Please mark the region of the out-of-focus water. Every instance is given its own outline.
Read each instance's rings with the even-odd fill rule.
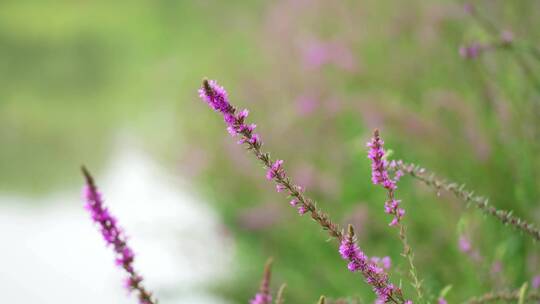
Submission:
[[[207,292],[205,287],[216,282],[229,273],[233,252],[233,242],[223,231],[216,214],[203,202],[187,192],[180,181],[168,175],[153,160],[134,145],[122,144],[113,155],[104,174],[95,177],[108,205],[130,237],[129,242],[136,252],[136,266],[145,277],[147,286],[159,295],[161,303],[226,303],[221,299]],[[79,303],[136,303],[136,298],[128,296],[123,287],[124,272],[114,266],[114,258],[111,249],[105,247],[97,228],[91,222],[83,206],[78,188],[67,192],[54,194],[41,198],[38,204],[23,196],[0,195],[0,236],[2,252],[0,262],[0,292],[5,303]]]

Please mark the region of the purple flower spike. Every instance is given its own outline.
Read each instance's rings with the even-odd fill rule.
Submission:
[[[384,147],[383,149],[384,142],[379,135],[379,131],[375,129],[374,135],[370,142],[369,141],[367,145],[370,149],[368,154],[368,158],[372,159],[372,180],[373,184],[378,184],[382,185],[389,190],[393,190],[397,187],[394,181],[390,179],[387,170],[388,163],[383,158],[385,154]]]
[[[135,272],[133,265],[135,255],[132,249],[128,246],[126,237],[123,231],[117,224],[117,220],[111,215],[109,211],[104,205],[102,197],[97,188],[92,177],[86,168],[82,167],[83,174],[86,180],[86,184],[83,189],[83,196],[86,202],[85,207],[89,212],[93,221],[97,224],[107,245],[112,247],[116,254],[116,264],[128,273],[128,277],[125,283],[125,287],[130,291],[136,290],[138,294],[139,303],[144,304],[154,304],[158,302],[152,298],[152,293],[146,290],[142,284],[143,278]]]
[[[203,88],[199,89],[199,96],[204,100],[215,110],[220,112],[224,114],[229,114],[232,108],[228,100],[228,95],[226,91],[223,87],[218,85],[216,81],[211,80],[206,82],[206,84]]]
[[[268,260],[265,265],[263,277],[259,290],[259,292],[255,295],[253,299],[250,300],[250,304],[271,304],[272,300],[272,297],[270,293],[271,270],[272,263],[272,259],[268,259]]]
[[[398,225],[405,213],[404,209],[400,208],[401,201],[394,198],[394,193],[397,188],[397,182],[403,174],[401,170],[396,171],[394,178],[389,177],[388,169],[394,169],[400,164],[392,160],[389,164],[384,158],[385,157],[384,142],[380,136],[379,131],[375,129],[372,140],[366,144],[369,148],[368,157],[372,162],[372,182],[377,185],[381,185],[388,191],[388,199],[385,203],[384,208],[386,213],[394,216],[389,225],[392,226]]]
[[[256,127],[256,124],[246,124],[245,120],[250,112],[246,109],[245,109],[237,113],[236,109],[229,103],[229,99],[226,90],[215,81],[204,79],[202,87],[198,90],[200,98],[204,101],[212,108],[222,114],[227,125],[227,129],[230,134],[234,136],[241,134],[243,135],[238,142],[239,144],[248,143],[260,147],[262,144],[259,135],[253,132]]]
[[[377,303],[386,303],[392,300],[397,295],[401,298],[401,290],[388,282],[388,277],[383,268],[380,267],[375,263],[369,260],[367,256],[361,251],[356,242],[356,237],[352,225],[349,225],[348,230],[348,234],[344,236],[339,248],[339,252],[342,258],[348,261],[348,269],[352,272],[362,272],[366,282],[370,285],[377,296]]]

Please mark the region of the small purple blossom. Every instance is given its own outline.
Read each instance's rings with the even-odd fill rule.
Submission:
[[[283,168],[282,169],[283,160],[276,160],[272,165],[267,171],[266,178],[269,180],[271,180],[275,178],[282,179],[286,176],[285,175]]]
[[[533,289],[539,289],[540,287],[540,275],[536,275],[538,276],[533,277],[532,281],[532,285],[531,283]]]
[[[468,237],[464,236],[460,236],[459,239],[458,244],[459,242],[459,250],[465,253],[469,253],[472,249],[471,243]]]
[[[253,299],[251,301],[250,299],[250,304],[270,304],[273,296],[260,293],[257,293]]]
[[[514,40],[514,35],[512,31],[508,30],[503,30],[500,35],[501,43],[504,45],[511,45]]]
[[[462,58],[467,59],[474,59],[478,57],[483,50],[484,49],[482,45],[478,43],[471,43],[470,45],[462,46],[459,49],[459,53]]]
[[[446,298],[445,300],[443,297],[439,297],[437,301],[437,304],[447,304]]]
[[[370,260],[371,262],[376,264],[380,266],[384,269],[389,270],[391,267],[391,258],[387,256],[386,256],[382,258],[378,257],[371,257]]]
[[[144,304],[152,304],[156,303],[152,298],[152,294],[145,289],[142,285],[143,278],[135,272],[133,265],[135,255],[133,251],[127,244],[127,238],[121,228],[117,225],[117,221],[115,217],[111,215],[108,209],[103,203],[103,199],[95,184],[93,179],[88,171],[83,166],[82,171],[86,180],[86,184],[83,189],[83,197],[85,201],[85,207],[90,214],[92,219],[99,227],[102,235],[107,245],[112,247],[116,254],[115,263],[127,272],[128,276],[125,282],[125,286],[129,291],[136,290],[138,293],[139,303]]]
[[[468,14],[473,14],[475,12],[475,8],[473,4],[469,2],[467,3],[465,3],[463,7],[464,11]]]
[[[307,211],[308,213],[308,210],[306,206],[302,204],[303,205],[298,206],[297,208],[299,215],[304,215]]]

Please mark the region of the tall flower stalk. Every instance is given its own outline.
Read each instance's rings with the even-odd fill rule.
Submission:
[[[263,275],[260,286],[259,291],[250,302],[250,304],[272,304],[272,297],[270,292],[271,270],[273,261],[270,257],[265,264]]]
[[[136,291],[140,304],[157,304],[157,300],[153,298],[152,293],[143,286],[143,277],[136,272],[133,266],[134,258],[134,253],[127,243],[127,238],[123,230],[117,225],[117,220],[109,211],[105,205],[101,194],[98,190],[93,178],[86,168],[82,166],[82,172],[85,178],[86,184],[83,189],[83,195],[86,203],[85,206],[90,214],[92,219],[99,227],[102,235],[107,245],[112,247],[116,255],[116,264],[127,272],[128,277],[126,278],[125,287],[130,291]]]
[[[495,218],[504,224],[509,225],[519,231],[521,231],[539,241],[540,241],[540,229],[533,224],[526,221],[512,214],[511,211],[497,209],[489,204],[489,199],[485,197],[474,194],[474,191],[467,190],[463,184],[461,185],[436,178],[434,174],[428,172],[423,168],[419,166],[398,161],[397,166],[398,169],[437,191],[445,190],[453,194],[454,196],[468,204],[471,204],[486,214]]]
[[[335,223],[330,220],[329,216],[318,208],[313,200],[304,195],[304,189],[293,183],[284,170],[282,160],[273,161],[268,153],[262,151],[262,142],[260,136],[254,132],[256,126],[253,124],[248,124],[244,121],[248,115],[248,110],[239,111],[229,103],[227,92],[213,80],[210,81],[205,79],[199,91],[199,96],[212,108],[223,115],[228,130],[231,135],[240,137],[238,144],[244,144],[261,162],[267,170],[266,178],[275,182],[277,191],[287,193],[291,200],[290,204],[295,207],[300,215],[309,214],[313,220],[319,224],[332,237],[342,244],[350,239],[350,235],[345,236],[341,228]],[[400,289],[389,283],[387,275],[383,271],[380,273],[362,271],[366,282],[374,289],[378,296],[383,293],[389,297],[378,299],[385,302],[398,303],[405,303]],[[389,289],[384,293],[380,292],[384,288]],[[355,260],[349,260],[349,262],[355,262]],[[373,264],[368,261],[367,265]]]
[[[397,188],[397,182],[402,174],[399,170],[395,172],[394,178],[391,178],[388,172],[389,164],[385,158],[384,142],[380,136],[379,131],[375,129],[371,140],[366,144],[369,149],[368,156],[372,162],[372,180],[373,184],[382,186],[387,192],[387,199],[384,206],[385,212],[393,216],[390,226],[397,226],[399,230],[399,237],[403,246],[403,251],[402,255],[406,258],[409,264],[409,273],[412,280],[412,284],[416,291],[418,300],[423,301],[422,282],[419,280],[414,262],[414,255],[408,241],[406,233],[406,229],[401,220],[406,211],[400,207],[401,200],[396,199],[395,192]]]

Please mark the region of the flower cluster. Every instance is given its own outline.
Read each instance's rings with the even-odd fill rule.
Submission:
[[[339,250],[341,257],[349,262],[348,265],[348,269],[353,272],[360,272],[364,275],[365,280],[373,289],[377,296],[377,303],[386,303],[393,299],[394,295],[400,295],[401,291],[388,281],[388,276],[378,264],[378,263],[371,260],[363,253],[356,243],[356,239],[352,225],[349,225],[348,234],[344,236],[340,245]]]
[[[218,85],[216,81],[212,80],[209,81],[205,79],[203,82],[203,86],[199,89],[199,96],[212,108],[216,111],[221,112],[227,125],[227,129],[230,134],[234,136],[242,133],[243,136],[239,143],[240,144],[247,142],[251,144],[260,146],[261,144],[259,135],[253,132],[256,127],[256,124],[246,124],[245,120],[250,112],[245,109],[237,113],[236,109],[229,103],[228,95],[226,91],[222,86]]]
[[[267,171],[266,177],[269,181],[275,178],[282,179],[285,177],[285,173],[283,167],[282,168],[283,160],[276,160],[272,165]],[[280,192],[279,189],[278,192]]]
[[[389,225],[393,226],[397,225],[405,213],[405,210],[401,208],[400,207],[401,200],[392,199],[392,200],[387,201],[384,206],[385,212],[386,213],[394,216],[392,220]]]
[[[107,245],[112,247],[116,254],[116,264],[128,273],[128,277],[125,282],[126,288],[131,291],[134,290],[138,291],[139,303],[144,304],[152,304],[157,303],[152,298],[152,294],[145,289],[142,285],[143,278],[135,272],[133,265],[134,257],[134,252],[128,245],[126,241],[126,237],[123,231],[117,224],[116,218],[110,214],[108,208],[104,205],[102,196],[95,185],[94,181],[89,172],[83,166],[82,171],[86,180],[86,184],[83,189],[83,196],[86,202],[85,207],[89,212],[93,221],[99,225],[103,237]]]
[[[393,218],[389,225],[394,226],[398,224],[405,213],[404,209],[400,208],[401,201],[394,198],[394,192],[397,187],[397,182],[404,173],[398,169],[392,179],[388,173],[388,169],[395,168],[398,164],[392,160],[389,164],[385,158],[384,142],[380,136],[379,131],[375,130],[372,139],[366,144],[369,149],[368,156],[372,162],[372,182],[377,185],[381,185],[388,191],[388,198],[384,205],[385,211],[388,214],[393,215]]]
[[[271,270],[272,263],[272,259],[270,259],[266,262],[265,266],[263,276],[259,290],[259,291],[250,302],[250,304],[271,304],[272,302],[272,297],[270,293]]]
[[[375,129],[374,135],[370,142],[368,142],[366,146],[370,148],[368,155],[368,159],[369,157],[372,161],[372,180],[373,184],[377,184],[381,185],[387,189],[392,190],[396,189],[396,184],[389,176],[387,170],[388,165],[386,160],[384,159],[385,153],[383,146],[385,142],[380,138],[379,131]]]
[[[268,294],[258,293],[257,293],[254,298],[250,301],[250,304],[270,304],[272,299],[272,296]]]
[[[294,198],[290,201],[290,205],[296,208],[297,208],[298,213],[301,215],[305,214],[308,210],[306,206],[304,204],[300,203],[298,199]]]

